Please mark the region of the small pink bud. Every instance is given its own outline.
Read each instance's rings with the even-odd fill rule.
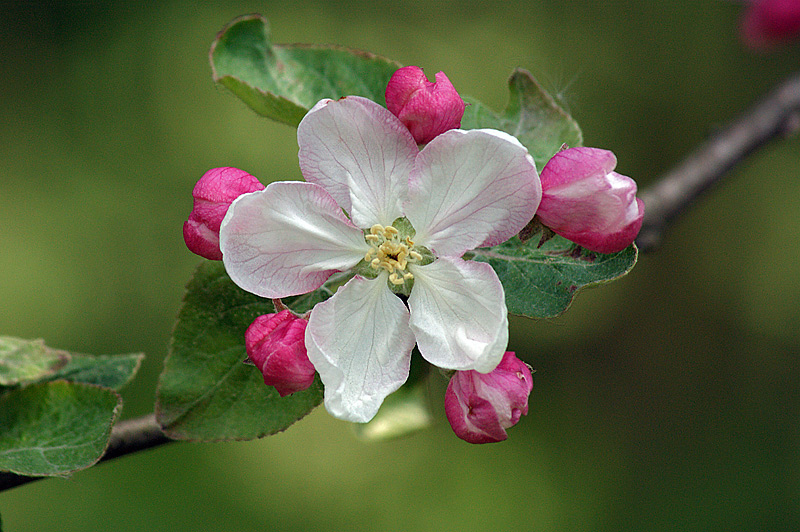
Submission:
[[[800,0],[751,0],[742,20],[741,33],[742,38],[749,47],[756,50],[764,50],[792,40],[800,35]]]
[[[388,110],[398,117],[409,130],[417,143],[424,144],[443,132],[460,127],[466,105],[444,73],[438,72],[433,83],[429,82],[422,69],[415,66],[409,66],[398,69],[392,76],[387,86],[385,95]]]
[[[528,398],[533,386],[531,369],[511,352],[506,352],[500,363],[492,372],[484,374],[473,370],[456,372],[449,382],[445,396],[445,409],[447,418],[457,436],[470,443],[488,443],[501,441],[507,438],[506,429],[516,424],[522,415],[526,415],[528,411]]]
[[[558,234],[590,250],[602,253],[614,253],[626,248],[634,241],[641,227],[644,213],[644,203],[636,197],[637,187],[634,180],[613,171],[617,161],[613,153],[602,149],[578,147],[563,150],[555,154],[545,166],[540,175],[543,192],[542,199],[536,214],[543,224]]]
[[[187,246],[194,253],[211,260],[222,260],[222,255],[219,245],[219,235],[220,225],[231,203],[242,194],[264,189],[263,185],[253,176],[242,170],[230,167],[213,168],[206,172],[195,185],[192,193],[194,200],[193,209],[183,228],[184,239]]]
[[[307,389],[314,381],[315,369],[308,358],[304,341],[307,320],[297,317],[289,310],[284,310],[278,313],[263,315],[256,318],[245,333],[246,350],[250,359],[262,372],[265,384],[275,387],[281,397]]]

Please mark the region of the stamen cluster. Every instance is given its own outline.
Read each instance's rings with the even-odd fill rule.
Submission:
[[[422,255],[413,249],[414,243],[409,236],[402,238],[397,228],[390,226],[385,227],[380,224],[375,224],[370,228],[370,232],[365,235],[365,239],[371,246],[365,255],[364,259],[373,269],[378,270],[385,269],[389,274],[389,282],[397,286],[403,285],[405,281],[413,279],[413,274],[405,270],[408,264],[422,261]]]

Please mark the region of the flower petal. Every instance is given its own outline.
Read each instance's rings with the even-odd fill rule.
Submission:
[[[408,179],[418,148],[408,129],[385,108],[365,98],[350,96],[337,100],[322,100],[303,119],[298,127],[299,160],[302,173],[306,180],[323,186],[350,215],[356,225],[365,228],[377,223],[389,225],[402,214],[401,204],[406,195]]]
[[[516,234],[533,218],[541,199],[541,185],[533,160],[517,139],[503,132],[492,130],[450,130],[433,139],[418,155],[410,177],[408,199],[404,204],[404,213],[416,230],[415,243],[431,248],[439,256],[460,256],[466,251],[476,247],[496,245]]]
[[[334,417],[353,422],[366,422],[373,418],[386,396],[399,388],[407,379],[410,365],[411,351],[415,343],[414,337],[408,325],[409,315],[407,308],[387,287],[387,273],[369,281],[357,275],[335,293],[333,297],[314,306],[306,331],[306,345],[309,359],[319,373],[325,388],[325,407]]]
[[[448,369],[465,370],[474,370],[485,373],[493,370],[502,359],[508,342],[508,320],[503,288],[495,272],[489,264],[452,258],[440,258],[425,266],[411,266],[410,270],[414,276],[414,284],[407,302],[411,312],[410,326],[416,337],[417,344],[423,357],[436,366]]]
[[[352,225],[331,196],[321,186],[300,182],[274,182],[262,191],[241,196],[230,207],[220,229],[220,245],[226,270],[233,281],[245,290],[263,297],[277,298],[309,292],[319,287],[333,272],[347,270],[362,260],[368,248],[361,230]]]

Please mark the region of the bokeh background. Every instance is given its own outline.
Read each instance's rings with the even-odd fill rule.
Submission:
[[[335,530],[400,531],[501,530],[552,531],[797,530],[800,526],[800,138],[776,141],[750,158],[675,223],[660,250],[644,256],[626,279],[581,293],[567,314],[553,320],[513,320],[511,348],[537,369],[529,413],[500,445],[472,446],[454,437],[444,418],[441,395],[432,399],[438,423],[433,429],[398,441],[367,445],[353,436],[350,426],[319,409],[284,433],[255,442],[219,444],[176,443],[109,462],[65,479],[40,481],[0,494],[0,512],[6,531],[166,531]],[[193,183],[211,166],[237,166],[267,181],[300,178],[294,129],[260,118],[212,82],[206,54],[216,32],[237,15],[259,11],[271,20],[274,42],[334,43],[369,50],[434,73],[443,69],[460,91],[499,109],[506,105],[506,78],[517,65],[529,69],[581,123],[587,145],[615,150],[621,171],[646,186],[699,142],[799,67],[800,44],[766,54],[749,53],[736,39],[741,4],[725,0],[610,1],[278,1],[42,2],[36,0],[1,3],[0,150],[0,334],[44,339],[54,347],[92,354],[143,352],[148,356],[137,380],[125,392],[124,418],[152,412],[154,391],[184,287],[200,260],[185,249],[180,228],[190,211]]]

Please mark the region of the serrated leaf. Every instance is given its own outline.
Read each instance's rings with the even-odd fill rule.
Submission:
[[[491,128],[504,131],[514,136],[528,149],[540,171],[549,159],[560,150],[563,143],[573,148],[582,144],[582,133],[577,123],[538,83],[529,72],[522,69],[515,69],[509,80],[509,102],[505,110],[499,115],[478,101],[467,99],[469,103],[461,123],[463,129]]]
[[[119,390],[132,380],[139,368],[144,357],[144,354],[136,354],[105,356],[95,356],[72,354],[72,358],[68,364],[56,372],[49,380],[54,380],[58,379],[89,384],[93,384]]]
[[[101,458],[107,447],[111,429],[121,407],[121,398],[112,390],[92,385],[58,381],[37,384],[9,391],[0,398],[0,470],[28,476],[59,476],[89,467]]]
[[[52,349],[46,346],[42,339],[30,340],[8,337],[0,337],[0,385],[9,386],[24,382],[35,381],[53,374],[67,364],[70,359],[70,354],[64,351]]]
[[[260,115],[291,125],[296,126],[311,107],[324,98],[336,99],[350,95],[363,96],[381,104],[385,102],[385,89],[390,77],[401,65],[393,61],[370,53],[331,46],[305,45],[273,45],[270,41],[268,21],[260,15],[248,15],[235,20],[220,32],[212,45],[210,56],[214,80],[226,87]]]
[[[615,254],[602,254],[586,250],[568,240],[556,235],[538,248],[539,239],[535,237],[523,242],[517,237],[495,247],[475,249],[471,258],[491,264],[504,286],[508,311],[513,314],[537,318],[554,317],[566,310],[573,299],[577,291],[584,287],[613,280],[627,274],[637,261],[637,248],[633,245]]]
[[[203,441],[242,440],[266,436],[283,430],[307,414],[322,401],[322,386],[318,378],[309,389],[281,398],[273,387],[265,385],[258,369],[242,362],[247,358],[244,340],[244,332],[258,315],[275,312],[272,303],[242,290],[231,281],[220,262],[206,262],[200,266],[189,284],[173,335],[172,346],[158,384],[156,410],[157,419],[165,433],[172,438]],[[331,295],[324,288],[306,295],[284,299],[285,303],[298,312],[303,312]]]

